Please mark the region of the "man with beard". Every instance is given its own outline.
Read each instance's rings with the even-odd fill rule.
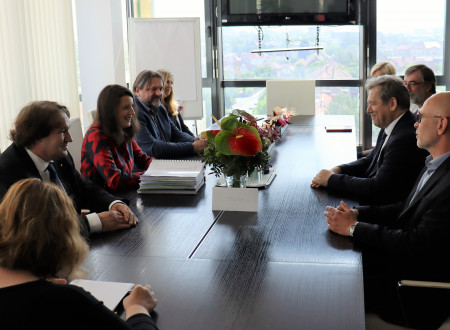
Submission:
[[[10,186],[21,179],[30,178],[36,178],[46,181],[50,181],[58,185],[72,200],[75,208],[80,214],[82,209],[88,209],[93,212],[79,217],[82,228],[83,234],[104,231],[110,231],[128,228],[137,224],[138,220],[131,210],[120,200],[81,176],[74,166],[73,160],[67,149],[68,143],[72,142],[72,138],[69,132],[70,126],[70,113],[66,107],[55,102],[47,101],[34,101],[23,107],[16,118],[14,126],[10,133],[10,137],[13,142],[0,156],[0,200],[3,198]]]
[[[411,104],[410,111],[416,113],[423,105],[426,99],[427,99],[432,95],[436,93],[436,79],[435,75],[431,69],[425,65],[421,64],[417,64],[419,65],[414,65],[408,68],[405,73],[404,82],[410,94],[410,100]]]
[[[137,136],[136,140],[142,150],[149,155],[159,159],[182,158],[191,156],[198,153],[202,152],[207,145],[207,141],[204,139],[195,138],[190,135],[179,130],[169,118],[168,113],[165,108],[161,105],[162,94],[164,90],[163,78],[159,73],[148,70],[144,70],[137,76],[133,86],[133,91],[135,95],[135,103],[137,107],[138,118],[141,128]]]

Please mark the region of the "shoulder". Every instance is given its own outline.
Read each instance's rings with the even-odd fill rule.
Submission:
[[[21,168],[30,161],[32,161],[23,147],[19,147],[13,144],[11,144],[4,152],[0,154],[0,167],[1,171],[11,169],[13,166],[16,171],[19,164],[19,168]]]
[[[85,135],[83,143],[86,144],[86,142],[96,142],[96,145],[100,144],[102,146],[110,145],[113,146],[115,145],[114,141],[107,135],[103,132],[100,126],[96,125],[92,125],[88,130]]]

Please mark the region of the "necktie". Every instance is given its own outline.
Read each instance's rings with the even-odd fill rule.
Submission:
[[[377,161],[379,160],[381,153],[384,147],[384,143],[386,139],[387,135],[387,134],[383,131],[380,141],[381,147],[379,153],[377,157]]]
[[[53,163],[51,161],[47,167],[48,174],[49,172],[50,181],[59,186],[60,188],[64,189],[62,184],[61,181],[60,181]]]

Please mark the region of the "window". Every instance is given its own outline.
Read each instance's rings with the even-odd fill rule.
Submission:
[[[224,80],[261,79],[291,79],[338,80],[359,79],[359,26],[279,26],[261,27],[248,26],[244,27],[222,27]],[[262,49],[273,49],[301,47],[315,47],[316,45],[324,48],[318,51],[312,50],[258,53],[252,53],[252,51]]]

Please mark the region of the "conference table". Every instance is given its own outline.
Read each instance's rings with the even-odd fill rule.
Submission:
[[[363,283],[361,254],[348,237],[343,237],[329,231],[323,213],[327,205],[337,206],[342,198],[328,194],[326,190],[310,188],[311,180],[320,169],[327,168],[356,159],[354,116],[296,116],[272,150],[270,164],[277,173],[270,185],[258,191],[258,212],[212,211],[212,189],[216,181],[214,175],[206,175],[206,184],[194,195],[144,195],[129,191],[123,196],[130,200],[130,206],[140,220],[136,227],[116,232],[93,234],[90,239],[90,253],[84,265],[90,279],[96,280],[150,284],[158,299],[158,304],[153,314],[160,329],[365,329]],[[347,125],[353,127],[352,132],[326,132],[326,125]],[[343,199],[352,206],[357,205],[355,201]]]

